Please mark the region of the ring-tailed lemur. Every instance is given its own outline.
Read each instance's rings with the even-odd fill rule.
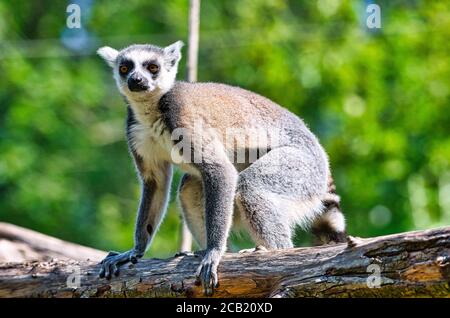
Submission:
[[[288,248],[293,246],[292,238],[294,225],[309,226],[323,244],[330,241],[342,242],[345,238],[345,221],[339,207],[339,198],[335,193],[327,156],[317,139],[301,119],[263,96],[237,87],[213,83],[188,83],[175,80],[183,43],[179,41],[163,49],[153,45],[133,45],[119,51],[109,47],[101,47],[97,52],[112,67],[118,89],[128,102],[127,141],[143,186],[136,224],[134,248],[124,253],[111,252],[102,262],[100,277],[110,277],[118,274],[120,265],[129,262],[135,262],[143,256],[161,221],[166,209],[174,161],[186,173],[181,180],[178,194],[184,218],[194,237],[203,250],[200,254],[203,258],[197,270],[197,277],[202,281],[206,293],[210,294],[218,284],[217,267],[225,249],[230,228],[239,225],[248,230],[256,245],[271,249]],[[189,140],[189,151],[178,151],[183,161],[174,160],[173,150],[177,142]],[[254,140],[255,129],[277,134],[276,138]],[[240,132],[232,142],[224,142],[223,136],[230,127]],[[236,161],[233,156],[242,149],[246,160]],[[204,124],[198,133],[193,133],[197,122]],[[182,129],[182,136],[177,140],[172,136]],[[254,160],[249,159],[249,153],[256,149]]]

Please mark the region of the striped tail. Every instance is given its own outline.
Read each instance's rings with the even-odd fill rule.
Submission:
[[[332,178],[331,173],[328,179],[328,189],[327,193],[322,200],[324,207],[323,213],[314,221],[311,228],[316,240],[315,241],[316,245],[319,245],[331,243],[338,243],[345,242],[347,236],[346,231],[345,218],[340,207],[340,198],[337,194],[333,178]]]

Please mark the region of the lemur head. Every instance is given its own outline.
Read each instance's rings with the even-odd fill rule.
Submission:
[[[163,94],[169,90],[174,84],[178,68],[178,63],[181,58],[181,49],[183,45],[183,41],[178,41],[168,46],[163,48],[152,45],[132,45],[120,51],[114,49],[106,46],[97,50],[97,52],[113,69],[115,79],[120,92],[126,96],[132,98],[144,98],[156,94]]]

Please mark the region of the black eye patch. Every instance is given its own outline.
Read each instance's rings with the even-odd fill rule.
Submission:
[[[148,70],[151,74],[153,79],[155,79],[159,73],[160,71],[160,67],[161,67],[159,62],[155,60],[148,60],[143,63],[143,67]],[[156,71],[152,71],[155,69],[156,69]]]
[[[124,59],[120,61],[118,65],[119,69],[119,73],[121,76],[122,77],[126,77],[131,71],[134,67],[134,63],[130,60]]]

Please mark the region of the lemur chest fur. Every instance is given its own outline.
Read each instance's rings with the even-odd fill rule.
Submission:
[[[171,152],[170,151],[172,144],[169,133],[165,127],[161,118],[146,122],[136,122],[131,127],[132,140],[133,148],[144,161],[163,160],[168,160],[167,154]]]
[[[142,159],[143,163],[146,167],[157,167],[162,162],[167,162],[174,163],[172,156],[174,141],[172,140],[170,131],[165,125],[161,117],[156,116],[153,118],[138,119],[130,126],[131,138],[131,143],[134,150]],[[178,167],[185,172],[192,174],[198,175],[198,171],[191,165],[187,163],[177,163]]]

